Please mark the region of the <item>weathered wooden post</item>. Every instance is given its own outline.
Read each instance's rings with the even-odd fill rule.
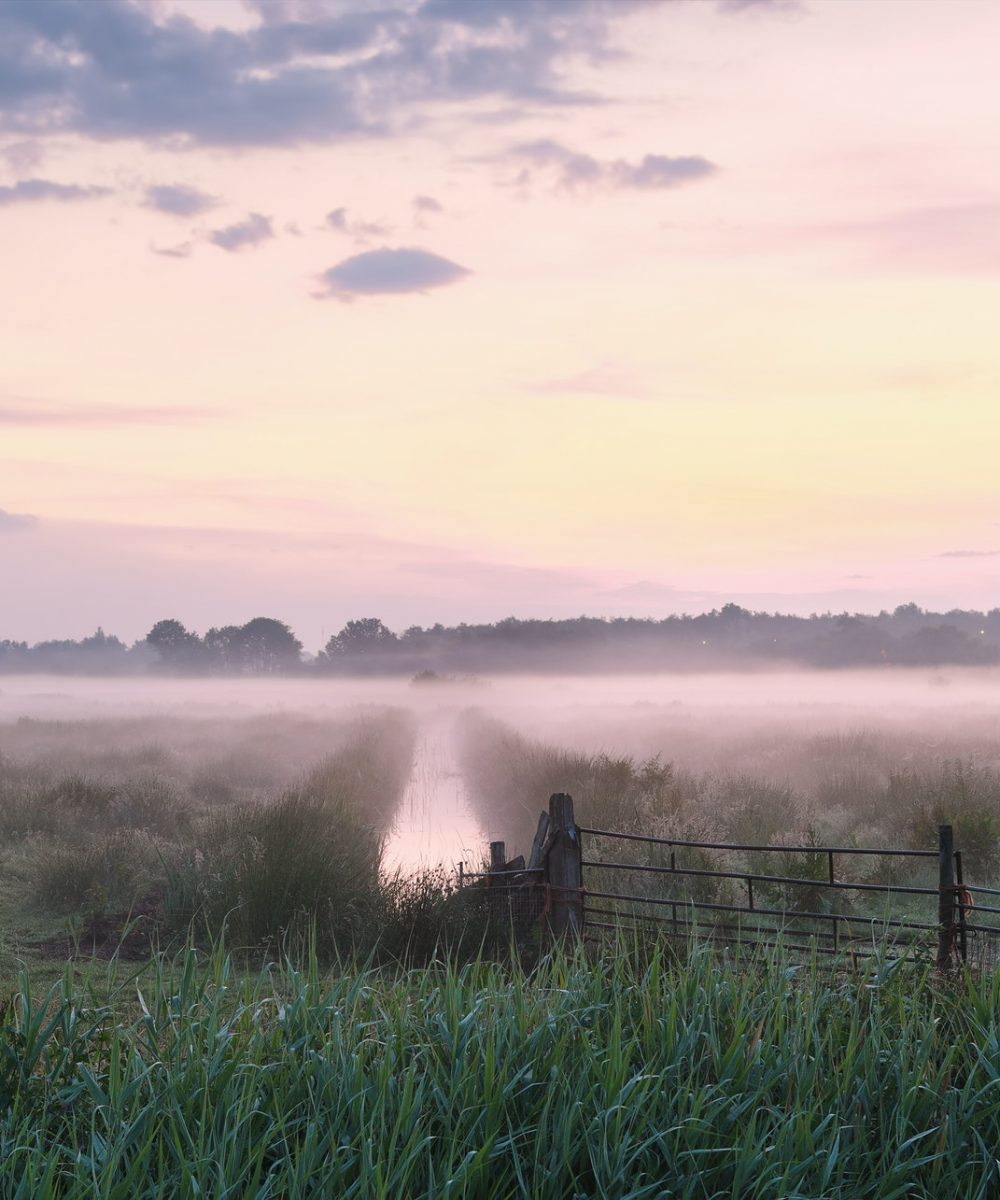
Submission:
[[[489,900],[489,912],[491,923],[496,923],[503,911],[503,901],[506,893],[500,891],[506,882],[506,876],[494,874],[504,870],[506,859],[505,841],[492,841],[490,845],[490,869],[487,881],[490,893]]]
[[[545,863],[545,879],[551,896],[550,926],[554,936],[568,941],[576,941],[581,937],[583,925],[582,855],[579,831],[575,825],[572,796],[557,792],[551,796],[549,809],[551,845]]]
[[[968,953],[967,924],[967,905],[971,900],[971,894],[965,889],[961,850],[956,850],[954,854],[956,895],[956,913],[958,928],[958,955],[960,963],[964,965],[967,961]]]
[[[939,825],[939,847],[938,948],[936,965],[939,972],[947,972],[954,964],[955,920],[956,899],[954,871],[954,844],[953,827],[949,825]]]

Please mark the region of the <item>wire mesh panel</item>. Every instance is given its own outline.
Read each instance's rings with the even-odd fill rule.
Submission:
[[[469,909],[480,917],[489,933],[495,938],[508,939],[512,934],[518,941],[531,933],[542,921],[547,910],[548,890],[545,884],[543,869],[466,872],[463,867],[460,873],[461,893]]]

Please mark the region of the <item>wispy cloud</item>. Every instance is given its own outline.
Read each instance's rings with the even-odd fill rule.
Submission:
[[[335,231],[351,237],[358,243],[364,243],[374,238],[380,238],[388,236],[391,232],[391,228],[383,222],[375,221],[366,221],[351,217],[346,207],[339,207],[327,213],[325,220],[326,226]]]
[[[82,404],[77,405],[44,403],[13,397],[0,397],[0,426],[16,427],[83,428],[129,425],[162,425],[195,422],[219,416],[217,412],[211,409],[187,406],[167,407],[127,407]]]
[[[716,0],[717,11],[726,14],[761,13],[801,13],[805,11],[801,0]]]
[[[324,272],[321,278],[325,295],[346,298],[361,295],[420,293],[455,283],[472,274],[468,269],[441,256],[416,248],[399,248],[374,250],[350,257]]]
[[[9,143],[0,150],[0,154],[12,171],[19,173],[31,170],[39,166],[44,159],[45,152],[41,144],[36,140],[27,139]]]
[[[947,558],[965,559],[990,558],[1000,556],[1000,550],[955,549],[939,553],[938,557]]]
[[[164,257],[176,259],[185,259],[191,256],[194,248],[194,243],[189,241],[169,246],[158,246],[152,242],[149,247],[152,253]]]
[[[529,390],[540,392],[640,397],[649,395],[649,388],[633,369],[620,363],[604,362],[572,375],[545,380],[529,385]]]
[[[438,214],[443,212],[443,206],[438,200],[431,196],[427,195],[417,195],[413,198],[412,205],[418,214]]]
[[[35,528],[38,524],[38,519],[35,515],[15,513],[0,509],[0,534],[22,532]]]
[[[146,187],[144,205],[169,215],[188,218],[199,215],[217,206],[218,202],[215,197],[196,188],[180,184],[156,185]]]
[[[548,178],[557,189],[569,192],[624,189],[657,190],[673,188],[711,177],[719,168],[708,159],[699,155],[670,156],[650,153],[634,163],[624,159],[604,160],[573,150],[554,140],[544,139],[515,146],[503,157],[524,164],[514,183],[520,186],[530,184],[539,173]]]
[[[603,595],[608,598],[640,602],[647,602],[659,604],[668,603],[675,603],[682,593],[675,587],[667,584],[646,580],[637,581],[604,591]]]
[[[12,185],[0,186],[0,207],[22,204],[45,202],[49,201],[66,202],[82,201],[101,197],[109,194],[109,189],[101,187],[72,184],[65,184],[50,180],[35,178],[20,181]]]
[[[211,243],[228,252],[234,252],[250,248],[274,237],[274,232],[271,219],[259,213],[251,213],[242,221],[211,232],[207,237]]]
[[[995,236],[1000,219],[1000,203],[981,202],[906,208],[871,219],[839,222],[806,229],[809,235],[835,239],[844,244],[855,243],[859,252],[879,265],[907,272],[935,275],[983,275],[994,277],[1000,272],[1000,247]]]

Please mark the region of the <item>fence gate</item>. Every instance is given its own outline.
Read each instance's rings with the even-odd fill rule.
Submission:
[[[940,825],[938,850],[921,850],[799,844],[790,845],[727,843],[665,838],[630,830],[610,830],[576,825],[571,796],[557,792],[540,818],[530,858],[507,861],[504,843],[492,842],[490,871],[461,874],[460,882],[486,888],[490,919],[524,927],[540,921],[553,937],[597,941],[621,930],[687,940],[698,938],[734,945],[781,946],[789,950],[858,960],[887,950],[931,957],[941,971],[965,962],[992,967],[1000,958],[1000,889],[970,884],[964,878],[961,850],[955,850],[952,826]]]

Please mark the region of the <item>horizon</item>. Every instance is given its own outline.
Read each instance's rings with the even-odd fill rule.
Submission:
[[[993,62],[1000,11],[990,0],[884,0],[863,9],[834,0],[618,0],[387,0],[109,0],[101,4],[0,4],[0,247],[11,283],[0,306],[4,353],[0,369],[0,635],[34,643],[109,628],[139,639],[150,613],[170,613],[199,631],[274,610],[311,646],[357,615],[376,611],[390,628],[592,612],[657,620],[733,604],[792,613],[996,607],[1000,534],[993,432],[998,361],[989,311],[1000,273],[994,231],[1000,199],[989,172],[1000,105]]]
[[[826,620],[845,617],[867,620],[905,616],[925,616],[933,618],[964,615],[989,617],[1000,614],[1000,602],[989,609],[955,608],[944,610],[925,609],[911,601],[903,601],[893,609],[871,611],[830,609],[805,612],[745,608],[732,600],[711,609],[669,612],[657,616],[625,613],[564,613],[541,617],[521,617],[509,612],[492,620],[454,622],[450,625],[440,622],[393,626],[368,613],[354,612],[344,622],[373,618],[383,624],[398,638],[413,628],[431,632],[438,626],[446,630],[464,627],[492,627],[509,621],[549,623],[553,624],[581,621],[607,623],[623,622],[656,623],[720,616],[728,608],[740,609],[737,615],[766,619]],[[213,629],[237,626],[256,620],[276,621],[285,625],[298,637],[299,633],[294,624],[278,616],[257,612],[245,621],[222,620],[212,625],[196,628],[179,618],[161,615],[145,622],[144,632],[135,633],[113,628],[105,621],[85,630],[71,630],[55,637],[35,640],[16,636],[0,628],[0,646],[5,642],[38,645],[51,641],[77,641],[100,635],[117,639],[130,648],[142,643],[154,625],[165,620],[178,620],[190,633],[200,637]],[[340,630],[323,630],[319,648]],[[312,653],[305,638],[301,638],[304,653]]]
[[[523,619],[508,615],[495,622],[421,625],[392,629],[378,618],[356,616],[328,636],[324,633],[315,648],[279,617],[259,615],[242,624],[231,622],[199,631],[173,618],[158,618],[143,636],[123,638],[101,626],[79,639],[61,638],[30,643],[0,636],[0,674],[105,674],[124,664],[119,655],[139,655],[139,670],[189,675],[281,673],[301,667],[336,668],[336,663],[374,666],[403,674],[430,667],[427,676],[448,681],[476,677],[448,673],[473,666],[474,670],[582,674],[719,671],[732,670],[857,670],[940,667],[981,670],[995,668],[1000,660],[1000,605],[990,610],[929,611],[911,602],[875,613],[826,611],[803,614],[745,609],[731,602],[708,611],[654,617],[586,615]],[[617,642],[586,645],[594,626],[657,627],[670,636],[655,660],[631,661],[638,645],[622,634]],[[571,643],[518,642],[517,628],[536,625],[579,626]],[[515,635],[498,645],[467,640],[469,633],[501,630]],[[567,663],[563,657],[568,644],[591,657]],[[695,641],[671,640],[688,623],[695,628]],[[871,625],[882,635],[876,643],[863,633]],[[804,640],[803,625],[819,629]],[[531,666],[523,660],[526,649],[531,651]]]

